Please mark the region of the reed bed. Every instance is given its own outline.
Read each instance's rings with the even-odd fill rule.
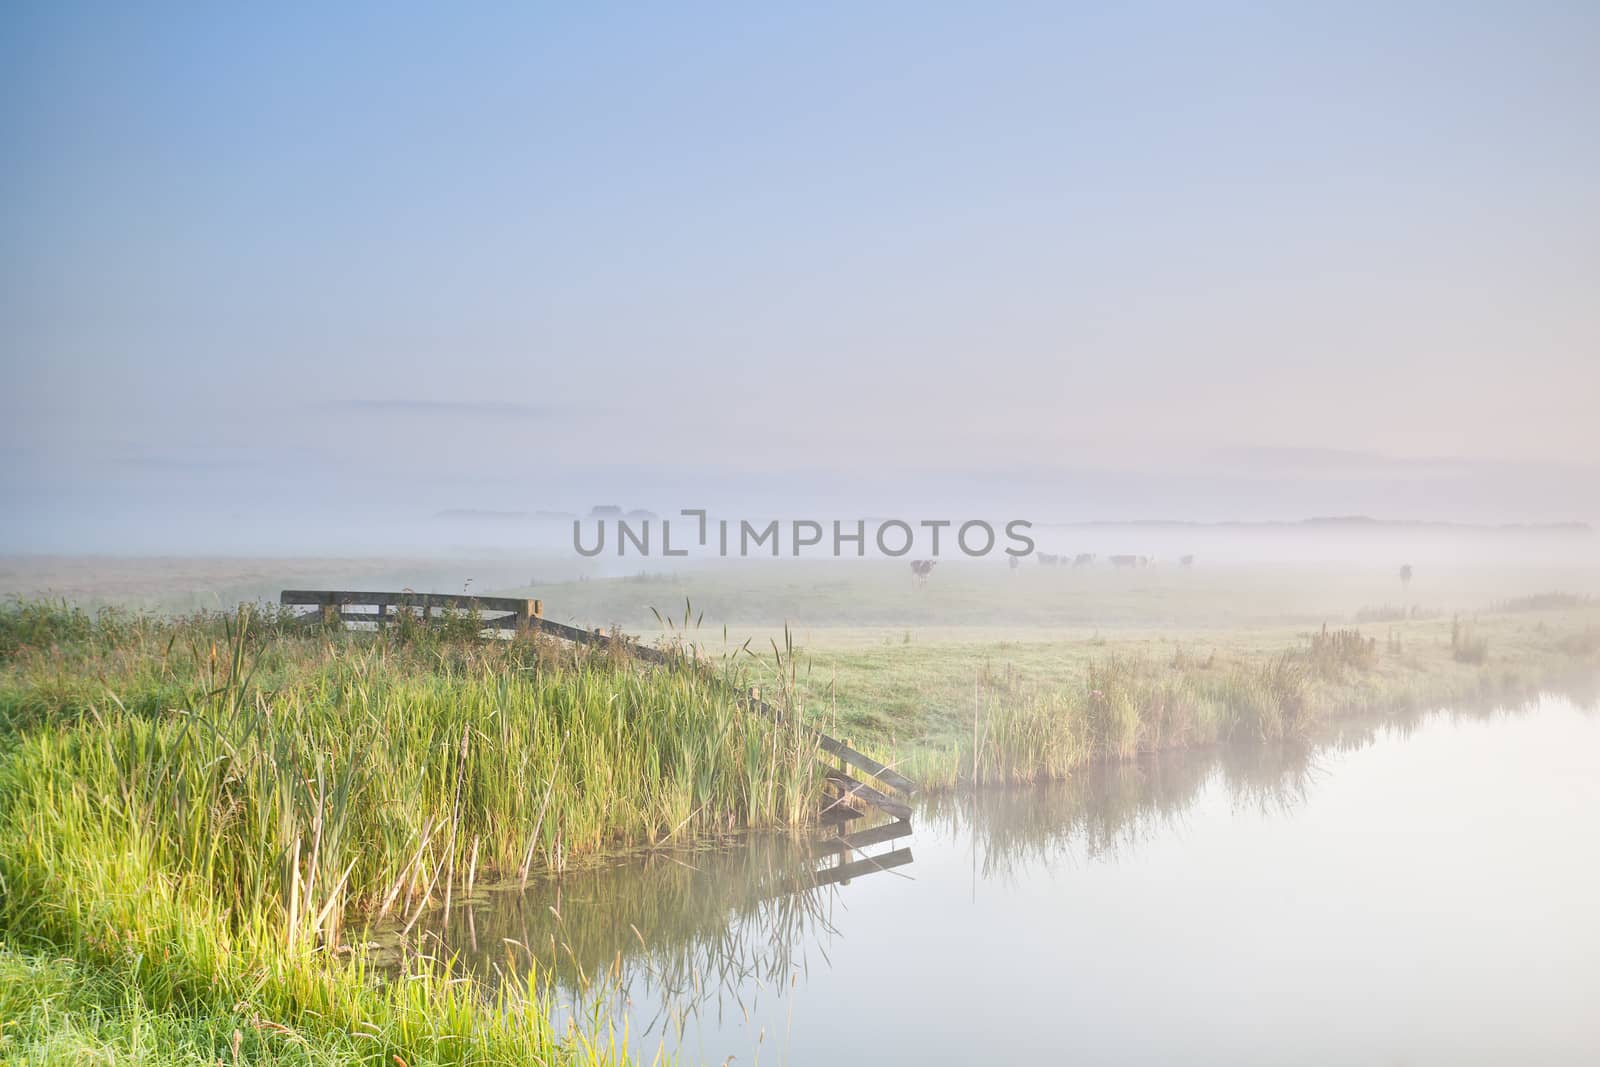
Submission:
[[[1325,678],[1340,678],[1349,670],[1368,670],[1377,662],[1378,654],[1376,638],[1362,634],[1357,628],[1331,630],[1325,623],[1319,631],[1310,634],[1302,657],[1312,671]]]
[[[1453,658],[1457,663],[1482,664],[1488,659],[1488,639],[1479,632],[1476,625],[1470,621],[1464,622],[1457,617],[1452,622],[1450,643]]]
[[[917,749],[905,761],[906,772],[929,788],[948,788],[961,784],[994,785],[1064,779],[1094,763],[1130,759],[1146,753],[1234,739],[1273,740],[1295,735],[1309,722],[1309,676],[1303,656],[1287,653],[1264,663],[1217,670],[1201,667],[1163,667],[1137,657],[1110,656],[1090,666],[1078,687],[1068,690],[980,692],[975,698],[972,738],[945,747]]]
[[[241,1029],[258,1051],[298,1033],[367,1061],[520,1062],[614,1060],[617,1048],[584,1033],[554,1034],[532,988],[503,991],[505,1011],[472,998],[447,971],[426,969],[393,986],[372,979],[344,934],[352,916],[413,922],[420,910],[468,891],[476,879],[567,868],[626,844],[667,840],[741,826],[788,826],[811,820],[822,789],[812,738],[744,713],[722,680],[703,670],[640,667],[614,648],[583,656],[532,641],[496,644],[375,640],[354,635],[284,636],[270,617],[259,630],[247,611],[232,619],[82,621],[38,611],[7,631],[28,636],[7,646],[0,690],[0,933],[11,965],[50,973],[58,956],[137,1007],[132,1020],[205,1006],[211,1019],[244,1003],[262,1024]]]

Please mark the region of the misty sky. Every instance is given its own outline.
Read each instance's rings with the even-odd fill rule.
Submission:
[[[663,508],[746,501],[793,511],[822,500],[872,513],[969,501],[1053,519],[1290,517],[1348,512],[1475,521],[1600,518],[1600,4],[887,5],[583,7],[193,6],[8,4],[0,15],[0,437],[0,550],[227,547],[294,533],[301,549],[363,515],[429,516],[439,509],[574,509],[606,501]]]

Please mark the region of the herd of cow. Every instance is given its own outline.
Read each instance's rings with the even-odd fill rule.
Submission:
[[[1081,553],[1073,555],[1038,552],[1033,555],[1038,564],[1045,566],[1069,566],[1075,568],[1086,568],[1094,565],[1100,557],[1093,553]],[[1155,557],[1129,554],[1115,554],[1104,557],[1115,568],[1134,568],[1151,566],[1158,562]],[[930,559],[910,561],[911,568],[917,580],[927,580],[938,561]],[[1183,568],[1193,568],[1196,557],[1192,554],[1179,556],[1176,563]],[[1014,570],[1021,566],[1021,557],[1010,556],[1009,566]]]

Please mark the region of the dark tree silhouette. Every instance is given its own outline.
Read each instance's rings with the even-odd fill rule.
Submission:
[[[1413,567],[1408,562],[1400,568],[1399,574],[1403,589],[1408,587],[1413,575]]]

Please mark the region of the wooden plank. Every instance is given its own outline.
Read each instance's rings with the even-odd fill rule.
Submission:
[[[838,839],[845,847],[854,850],[908,836],[912,834],[912,828],[908,820],[900,819],[892,822],[842,835]]]
[[[818,815],[818,824],[826,826],[840,826],[866,817],[865,813],[847,804],[840,802],[838,798],[830,798]]]
[[[337,614],[339,619],[344,622],[361,622],[376,623],[378,618],[376,612],[363,612],[338,610]]]
[[[908,847],[899,849],[877,856],[869,857],[817,871],[812,877],[813,884],[820,887],[911,864],[913,860],[912,850]]]
[[[312,606],[332,603],[343,606],[403,606],[515,612],[529,604],[526,599],[520,598],[408,592],[299,590],[283,590],[280,595],[280,604],[287,606]]]
[[[877,779],[884,784],[907,795],[917,792],[917,785],[908,778],[818,730],[817,734],[819,747],[852,766]]]
[[[334,618],[344,622],[356,622],[377,623],[380,617],[376,611],[367,612],[346,610],[334,611],[330,609],[329,614],[311,613],[300,617],[301,621],[308,623],[322,623],[330,621]],[[504,616],[481,620],[479,629],[509,629],[515,625],[515,615]],[[415,616],[419,621],[429,625],[437,625],[446,620],[439,616]],[[392,614],[387,617],[389,622],[395,622],[397,617]]]
[[[896,820],[881,825],[824,839],[819,844],[819,850],[825,853],[834,853],[854,851],[909,836],[913,833],[910,823],[905,820]]]
[[[541,618],[536,624],[530,627],[531,631],[546,633],[578,643],[589,644],[597,644],[599,640],[593,631]]]
[[[530,625],[529,632],[542,632],[571,641],[592,645],[609,644],[612,639],[599,632],[584,629],[538,617]],[[660,650],[643,645],[624,635],[620,639],[631,654],[645,661],[655,663],[667,663],[670,657]]]
[[[898,819],[909,819],[912,811],[909,805],[892,799],[860,781],[830,767],[825,773],[827,780],[841,790],[847,798],[875,808]]]
[[[894,869],[914,862],[912,853],[909,847],[835,866],[822,868],[805,874],[787,876],[776,879],[763,894],[768,900]]]
[[[848,795],[841,792],[837,795],[825,795],[825,802],[819,817],[825,821],[835,818],[837,813],[850,812],[859,817],[865,815],[868,809],[863,805],[859,807],[852,803]]]
[[[497,630],[508,629],[516,629],[518,622],[517,614],[513,613],[489,618],[483,618],[479,619],[481,629],[493,629]]]

